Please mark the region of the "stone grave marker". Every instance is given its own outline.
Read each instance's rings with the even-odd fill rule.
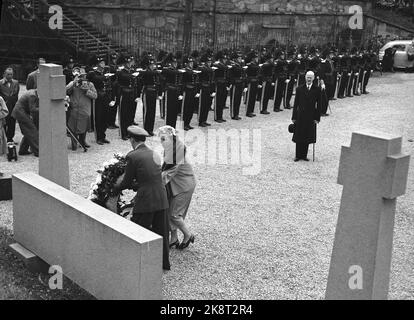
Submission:
[[[404,194],[406,189],[410,156],[401,154],[402,138],[397,136],[362,131],[353,133],[351,147],[342,147],[338,179],[338,183],[343,185],[343,190],[329,272],[326,294],[326,299],[341,299],[354,300],[377,299],[387,299],[391,261],[396,198]]]
[[[66,126],[66,117],[64,103],[64,99],[66,95],[65,77],[62,71],[62,66],[51,64],[44,64],[39,66],[40,73],[38,81],[39,111],[39,175],[40,175],[68,189],[70,184],[69,179],[69,171],[67,147]]]

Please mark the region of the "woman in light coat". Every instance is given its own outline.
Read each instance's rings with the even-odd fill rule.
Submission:
[[[179,249],[184,249],[188,247],[190,243],[194,243],[195,238],[189,229],[185,221],[187,214],[196,185],[196,179],[192,167],[188,162],[185,156],[186,148],[184,144],[176,134],[175,129],[169,126],[165,126],[158,129],[158,135],[161,139],[161,143],[164,149],[164,160],[162,176],[165,185],[166,185],[169,201],[169,205],[170,239],[170,247],[175,247]],[[178,229],[182,232],[184,236],[182,243],[180,244],[178,238]]]

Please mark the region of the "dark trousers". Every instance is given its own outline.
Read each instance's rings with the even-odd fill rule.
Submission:
[[[165,113],[165,121],[166,125],[168,125],[174,128],[176,127],[177,115],[179,114],[181,101],[177,100],[179,96],[178,89],[174,88],[175,89],[168,89],[166,90],[164,95]]]
[[[336,87],[336,75],[335,77],[335,81],[333,82],[327,82],[326,85],[326,91],[327,97],[330,101],[331,100],[334,98]]]
[[[162,210],[158,211],[145,213],[134,213],[131,221],[159,235],[163,238],[163,269],[170,270],[169,253],[169,224],[168,219],[167,210]]]
[[[346,93],[346,88],[347,90],[348,83],[350,76],[349,76],[347,71],[343,72],[342,71],[340,82],[338,93],[338,97],[344,97]]]
[[[274,106],[274,110],[280,110],[280,105],[281,107],[282,100],[284,100],[284,96],[286,87],[286,82],[285,84],[286,78],[287,77],[279,77],[277,81],[277,87],[275,88],[276,92],[275,93]]]
[[[16,121],[11,115],[13,108],[11,108],[11,111],[9,108],[9,114],[6,118],[6,125],[5,130],[6,132],[7,142],[12,142],[15,134]]]
[[[95,127],[97,140],[104,140],[106,137],[106,132],[108,121],[108,107],[110,100],[108,96],[104,95],[98,95],[98,97],[95,101],[95,106],[94,125]]]
[[[127,138],[127,128],[131,125],[132,125],[134,121],[134,116],[133,118],[132,113],[134,109],[134,105],[136,106],[134,95],[132,90],[125,90],[125,91],[121,93],[120,99],[119,110],[118,108],[119,116],[118,114],[120,131],[121,138]]]
[[[243,87],[243,83],[235,83],[237,84],[233,84],[230,93],[230,109],[231,117],[234,118],[239,116],[240,105],[242,100]]]
[[[191,122],[194,112],[194,107],[196,103],[195,94],[196,96],[196,88],[185,88],[183,99],[183,112],[182,117],[184,124],[184,126],[189,126]]]
[[[309,144],[305,143],[296,143],[296,158],[299,159],[306,159],[307,157],[308,152]]]
[[[200,94],[199,103],[198,120],[199,124],[206,122],[208,118],[208,114],[212,103],[211,90],[210,86],[202,86]]]
[[[366,92],[366,88],[368,84],[369,80],[371,76],[371,70],[366,70],[365,72],[365,76],[363,78],[362,88],[362,92],[364,93]]]
[[[327,91],[327,86],[325,90],[321,90],[321,100],[320,98],[321,104],[321,114],[327,114],[327,112],[329,105],[329,101]]]
[[[16,118],[19,124],[21,132],[22,132],[23,136],[19,149],[19,153],[27,153],[30,145],[31,149],[35,155],[39,155],[39,133],[34,121],[30,116],[23,112],[16,113]]]
[[[222,120],[223,118],[223,109],[225,108],[228,92],[227,93],[227,88],[225,83],[217,83],[216,89],[216,93],[214,111],[214,120]]]
[[[256,102],[256,97],[258,93],[258,85],[257,81],[253,81],[248,84],[248,89],[246,101],[247,103],[247,108],[246,115],[254,113],[254,110]]]
[[[154,125],[156,112],[157,92],[156,89],[145,89],[142,96],[143,104],[143,126],[145,130],[149,133],[152,133],[154,129]]]
[[[267,111],[268,103],[270,99],[272,96],[272,83],[268,81],[262,83],[262,87],[260,91],[259,89],[258,95],[258,99],[260,102],[260,111]]]
[[[298,85],[298,87],[302,85],[306,84],[306,73],[304,72],[300,72],[298,78],[297,76],[298,82],[297,87]]]

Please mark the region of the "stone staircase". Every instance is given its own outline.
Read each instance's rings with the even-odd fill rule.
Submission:
[[[77,51],[82,50],[95,54],[99,57],[105,58],[109,54],[114,51],[120,54],[128,54],[126,49],[112,42],[109,37],[101,33],[79,16],[71,9],[61,1],[55,0],[34,0],[34,11],[37,17],[44,23],[48,24],[50,15],[49,13],[49,7],[53,5],[58,5],[62,7],[63,11],[63,30],[58,30],[59,35],[64,37],[71,42]]]

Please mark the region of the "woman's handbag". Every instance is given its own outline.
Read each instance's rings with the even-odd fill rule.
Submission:
[[[291,123],[288,127],[289,134],[290,133],[292,133],[292,135],[295,131],[296,125],[295,123]]]

